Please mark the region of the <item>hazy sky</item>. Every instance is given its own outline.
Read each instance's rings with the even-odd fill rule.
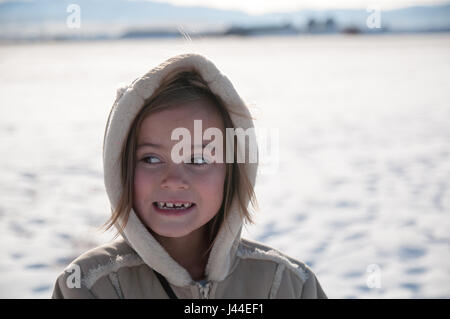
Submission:
[[[163,2],[181,5],[198,5],[226,9],[235,9],[255,14],[261,13],[283,11],[287,11],[310,8],[316,9],[337,8],[367,8],[372,5],[379,6],[381,10],[390,9],[415,5],[427,5],[449,3],[449,0],[269,0],[209,0],[151,0],[154,1]]]
[[[194,5],[224,9],[233,9],[243,11],[252,14],[257,14],[271,12],[283,12],[304,9],[324,9],[355,8],[366,9],[370,6],[377,6],[382,10],[388,10],[396,8],[418,5],[428,5],[450,3],[450,0],[125,0],[128,1],[148,1],[169,3],[177,5],[194,6]],[[40,1],[38,0],[0,0],[0,2],[19,1]],[[73,0],[73,4],[78,2]]]

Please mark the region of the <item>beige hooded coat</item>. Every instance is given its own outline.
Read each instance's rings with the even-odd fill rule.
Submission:
[[[77,258],[58,276],[54,287],[52,298],[169,298],[152,270],[154,269],[165,277],[178,298],[327,298],[315,275],[307,265],[265,245],[240,238],[243,222],[238,211],[237,200],[234,199],[226,222],[231,226],[221,228],[210,254],[205,270],[206,280],[194,281],[186,269],[179,265],[147,230],[132,209],[122,238],[88,251]],[[197,70],[216,95],[220,96],[229,108],[248,115],[248,119],[230,114],[235,126],[245,129],[253,127],[249,111],[229,80],[206,57],[196,54],[186,54],[173,57],[134,81],[131,85],[119,89],[106,126],[103,149],[104,179],[107,193],[113,209],[118,202],[121,191],[120,172],[120,151],[123,143],[126,139],[130,125],[142,107],[145,99],[149,98],[167,73],[179,68],[192,68]],[[257,164],[246,164],[246,168],[251,184],[255,184]]]

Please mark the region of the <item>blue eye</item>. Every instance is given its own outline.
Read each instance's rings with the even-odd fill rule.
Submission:
[[[155,156],[147,156],[142,159],[145,163],[152,164],[156,164],[161,162],[159,158]],[[148,159],[150,160],[147,160]]]

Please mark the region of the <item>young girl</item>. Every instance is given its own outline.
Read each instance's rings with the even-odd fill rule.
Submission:
[[[54,287],[53,298],[327,298],[311,269],[303,263],[263,244],[243,239],[240,235],[244,222],[252,223],[248,204],[257,205],[253,189],[256,177],[257,165],[246,158],[243,163],[237,160],[236,152],[241,146],[234,135],[231,145],[225,129],[253,129],[253,121],[247,108],[228,79],[206,58],[197,54],[184,54],[169,59],[123,89],[119,89],[106,126],[103,151],[105,184],[113,212],[105,227],[116,227],[121,238],[86,252],[72,262],[59,276]],[[193,139],[180,151],[180,136],[178,131]],[[212,142],[211,129],[223,133],[221,137],[214,136],[215,148],[208,148]],[[250,152],[247,143],[243,150]],[[226,160],[231,152],[232,161]],[[255,141],[249,136],[250,143]]]

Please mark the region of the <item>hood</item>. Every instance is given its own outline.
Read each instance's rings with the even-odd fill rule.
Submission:
[[[117,95],[107,121],[104,138],[103,147],[104,180],[107,192],[112,208],[115,209],[121,195],[122,189],[120,177],[121,172],[120,157],[122,145],[126,140],[131,123],[144,105],[144,101],[150,97],[168,73],[181,69],[195,69],[208,84],[212,92],[219,96],[228,108],[247,116],[243,117],[230,112],[230,116],[235,126],[245,129],[252,128],[253,124],[250,113],[245,103],[240,97],[227,77],[220,72],[213,63],[202,55],[194,54],[183,54],[171,58],[162,63],[128,85],[117,90]],[[148,266],[165,276],[169,282],[177,286],[184,286],[192,284],[193,280],[187,270],[177,263],[148,231],[132,208],[123,234],[124,238]],[[243,222],[236,196],[233,201],[226,221],[230,227],[222,227],[217,235],[215,243],[210,253],[205,272],[206,280],[221,281],[229,274],[235,260],[236,251],[240,239]],[[254,186],[258,163],[250,164],[244,164],[250,183]]]

